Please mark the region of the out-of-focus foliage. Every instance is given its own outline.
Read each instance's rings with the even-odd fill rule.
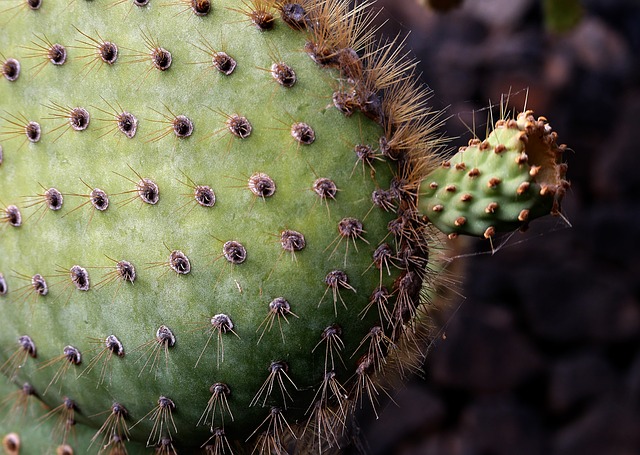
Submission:
[[[580,0],[544,0],[544,12],[547,29],[553,32],[564,32],[572,28],[579,22],[583,15],[583,9]]]

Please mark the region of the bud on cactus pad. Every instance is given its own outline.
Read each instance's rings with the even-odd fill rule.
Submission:
[[[440,117],[428,107],[429,92],[415,77],[413,61],[399,42],[375,39],[371,4],[345,1],[202,0],[6,0],[0,6],[0,222],[0,370],[5,377],[0,387],[0,433],[6,453],[253,453],[335,452],[343,445],[354,410],[367,405],[374,409],[394,379],[420,366],[428,336],[428,311],[439,267],[428,252],[436,237],[432,222],[449,234],[449,225],[437,222],[420,188],[432,182],[463,185],[461,179],[436,169],[443,143],[435,131]],[[492,132],[491,147],[505,143],[504,161],[472,159],[483,172],[494,172],[506,183],[529,181],[526,207],[532,214],[548,204],[543,188],[561,198],[563,170],[536,179],[529,146],[535,141],[555,152],[544,123],[529,121],[529,114]],[[491,225],[498,229],[514,227],[510,213]],[[468,149],[478,156],[484,146],[475,144]],[[530,157],[514,166],[513,155]],[[509,206],[508,191],[497,202]]]

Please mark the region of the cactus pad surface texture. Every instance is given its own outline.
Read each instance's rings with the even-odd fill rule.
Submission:
[[[422,181],[445,187],[451,176],[436,169],[443,156],[438,114],[428,107],[429,92],[416,78],[413,61],[397,40],[377,39],[371,3],[301,0],[0,0],[0,312],[3,324],[0,334],[0,435],[6,454],[136,453],[331,453],[343,447],[355,408],[375,406],[396,379],[420,367],[429,337],[429,305],[439,273],[429,248],[438,246],[436,230],[430,222],[431,189],[420,190]],[[540,185],[527,201],[534,217],[556,209],[565,183],[559,152],[544,163],[542,173],[555,175],[553,204],[539,203]],[[516,185],[521,177],[511,166],[493,165],[492,172],[507,172]],[[505,139],[509,153],[525,153],[525,143]],[[496,230],[517,228],[511,217]],[[487,229],[477,228],[464,233],[482,235]],[[555,136],[540,147],[555,147]],[[547,135],[546,121],[536,120]]]

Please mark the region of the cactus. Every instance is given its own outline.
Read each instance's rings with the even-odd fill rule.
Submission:
[[[0,156],[0,309],[5,324],[0,334],[0,368],[5,399],[0,402],[0,435],[7,453],[196,453],[323,453],[343,448],[355,409],[376,406],[395,381],[421,366],[430,332],[429,309],[441,266],[429,250],[439,243],[434,225],[449,234],[450,229],[433,216],[422,182],[447,184],[452,175],[435,168],[445,144],[437,131],[441,117],[428,106],[429,91],[415,78],[414,63],[398,40],[377,40],[373,25],[376,15],[368,1],[352,7],[346,0],[98,1],[9,0],[1,5]],[[528,152],[508,121],[509,138],[494,131],[488,143],[506,143],[505,157]],[[549,206],[548,198],[533,190],[527,200],[531,213]],[[486,165],[510,179],[522,178],[520,170],[500,162]],[[554,164],[558,180],[552,207],[556,210],[564,187],[564,167]],[[552,147],[545,122],[539,121],[544,141],[557,163],[562,149]],[[497,229],[518,227],[508,217]],[[531,186],[549,187],[530,176]],[[517,119],[517,130],[530,128]]]
[[[556,215],[560,214],[560,202],[569,184],[565,179],[566,165],[562,161],[562,155],[566,147],[556,144],[556,134],[544,118],[535,119],[531,110],[519,114],[516,119],[497,121],[494,129],[483,142],[474,137],[469,143],[427,176],[420,197],[419,207],[434,225],[449,235],[466,234],[490,238],[499,232],[506,232],[519,228],[525,228],[531,220],[550,213]]]

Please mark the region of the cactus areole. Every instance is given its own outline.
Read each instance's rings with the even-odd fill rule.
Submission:
[[[513,229],[548,212],[558,212],[565,183],[561,152],[547,123],[528,114],[500,124],[485,142],[475,142],[441,169],[443,142],[435,131],[441,119],[428,105],[429,91],[416,79],[414,62],[398,42],[374,37],[375,13],[368,2],[352,5],[345,0],[214,0],[99,0],[6,0],[0,6],[0,306],[1,435],[6,453],[239,453],[291,453],[336,451],[343,445],[354,410],[364,406],[375,409],[393,380],[419,367],[429,335],[428,310],[438,272],[429,253],[437,231],[487,236]]]

